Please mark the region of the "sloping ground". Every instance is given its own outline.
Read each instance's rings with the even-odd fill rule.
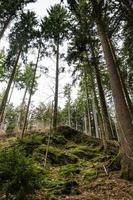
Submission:
[[[0,149],[3,149],[9,146],[16,141],[16,137],[14,136],[6,136],[5,132],[4,134],[0,134]]]
[[[115,172],[116,173],[111,173],[109,177],[98,178],[82,188],[82,193],[78,195],[72,195],[64,197],[59,198],[59,199],[64,200],[103,200],[132,200],[133,198],[133,184],[127,181],[120,179],[118,174]]]
[[[119,148],[117,142],[108,142],[106,151],[104,149],[101,140],[95,139],[82,134],[68,127],[59,127],[56,133],[50,133],[50,140],[49,147],[47,146],[49,138],[49,134],[43,133],[34,134],[26,136],[23,141],[16,142],[10,147],[21,149],[21,151],[25,152],[25,156],[32,159],[36,166],[42,173],[43,179],[41,189],[36,190],[36,199],[45,200],[86,200],[129,200],[133,200],[133,187],[132,183],[125,180],[121,179],[119,175],[120,169],[120,157],[118,153]],[[48,154],[46,153],[48,149]]]

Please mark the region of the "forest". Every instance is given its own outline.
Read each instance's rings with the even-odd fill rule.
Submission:
[[[41,17],[28,5],[33,5],[42,0],[0,0],[0,200],[120,200],[133,200],[133,165],[133,0],[59,0],[47,7],[48,1],[45,0],[41,5],[45,5],[46,10],[46,14]],[[46,85],[46,79],[49,79],[50,85],[53,95],[49,98],[42,100],[37,94],[40,82]],[[50,78],[52,67],[49,63],[48,59],[53,60],[54,72],[52,72],[54,87]],[[33,101],[35,95],[38,103],[34,104]],[[64,82],[59,78],[63,75]],[[45,92],[42,85],[41,93]],[[64,88],[60,92],[60,87]],[[19,103],[19,93],[21,95]]]

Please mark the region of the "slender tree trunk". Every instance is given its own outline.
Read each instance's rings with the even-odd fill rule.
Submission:
[[[105,128],[105,135],[106,139],[112,139],[112,133],[111,126],[108,113],[107,107],[106,103],[105,96],[102,85],[101,81],[101,77],[99,69],[96,63],[94,65],[96,76],[97,83],[99,94],[101,106],[102,111],[103,115],[103,119]]]
[[[10,16],[6,21],[4,24],[4,25],[1,31],[0,32],[0,41],[4,35],[5,32],[11,21],[13,17],[11,14]]]
[[[56,60],[56,77],[55,86],[55,90],[54,105],[54,111],[53,115],[54,113],[53,118],[53,128],[56,129],[57,129],[58,115],[58,91],[59,87],[58,89],[59,79],[59,40],[57,44]]]
[[[71,111],[70,100],[69,98],[68,107],[68,117],[69,127],[71,127]]]
[[[87,102],[86,100],[87,106],[87,113],[88,121],[87,119],[88,123],[89,132],[88,135],[91,136],[92,136],[91,125],[91,119],[90,115],[89,102],[89,96],[88,89],[87,76],[86,70],[84,67],[85,84],[85,88],[86,96]]]
[[[103,130],[104,132],[102,132],[102,134],[101,137],[102,135],[103,144],[105,144],[105,138],[106,132],[105,131],[103,118],[101,111],[98,104],[96,93],[96,86],[94,80],[93,70],[92,69],[88,72],[90,75],[91,81],[93,93],[94,93],[95,103],[96,109],[98,113],[98,117],[100,124],[100,130]],[[87,59],[88,64],[89,67],[91,68],[92,67],[89,60]],[[86,51],[86,54],[87,58],[88,58],[88,55]],[[105,147],[106,149],[106,144]],[[100,133],[99,136],[100,137]]]
[[[8,101],[6,106],[10,104],[8,103],[10,103],[13,92],[15,86],[15,82],[13,82],[13,83],[9,97]],[[4,127],[6,115],[7,111],[6,107],[5,106],[5,111],[3,115],[3,119],[1,123],[1,128]]]
[[[84,130],[85,134],[88,134],[87,122],[86,111],[84,114]]]
[[[11,86],[12,83],[16,72],[18,62],[20,57],[21,51],[22,50],[20,50],[17,56],[16,61],[11,74],[7,87],[3,98],[1,103],[0,110],[0,125],[2,123],[3,119],[3,117],[7,101],[9,94],[9,93]]]
[[[33,77],[32,83],[29,96],[27,107],[26,112],[24,123],[21,135],[21,139],[23,139],[25,132],[25,130],[27,126],[27,121],[30,105],[33,92],[34,85],[36,76],[36,73],[38,65],[40,53],[40,48],[39,46],[37,60],[35,66]]]
[[[76,119],[75,125],[75,129],[78,130],[78,123]]]
[[[96,13],[98,12],[97,8],[97,2],[96,0],[92,0],[92,4],[95,11],[96,21],[100,37],[104,53],[105,59],[106,60],[109,73],[110,77],[110,81],[112,89],[113,96],[116,110],[118,116],[119,124],[121,131],[119,132],[120,136],[120,139],[123,152],[123,156],[124,164],[123,163],[124,169],[128,177],[128,179],[133,180],[133,132],[133,126],[131,117],[126,102],[121,83],[118,73],[116,64],[114,61],[112,52],[108,36],[106,32],[105,27],[102,20],[102,17],[98,15],[97,17]]]
[[[95,99],[95,95],[92,91],[92,104],[93,112],[94,120],[95,128],[95,132],[96,138],[99,138],[99,129],[98,124],[97,113]]]
[[[23,126],[23,119],[24,121],[23,117],[23,113],[25,109],[25,101],[28,89],[26,86],[26,89],[25,89],[22,101],[20,108],[20,111],[18,119],[18,130],[21,130]]]
[[[112,139],[113,135],[109,118],[109,114],[108,113],[106,101],[104,91],[102,85],[101,79],[101,75],[100,73],[98,64],[96,55],[95,54],[95,47],[93,47],[91,40],[89,44],[90,46],[91,52],[93,59],[93,64],[95,72],[96,78],[98,89],[100,100],[101,107],[103,120],[105,131],[105,133],[102,133],[105,135],[105,139],[108,140],[108,139]]]

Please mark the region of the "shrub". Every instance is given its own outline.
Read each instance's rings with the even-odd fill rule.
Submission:
[[[10,134],[13,133],[16,127],[16,123],[12,122],[8,124],[6,131],[6,133]]]
[[[33,162],[17,149],[10,148],[10,149],[0,152],[0,188],[4,195],[5,194],[7,199],[13,199],[20,200],[25,199],[30,199],[30,194],[34,193],[36,189],[39,189],[41,185],[42,176],[42,172],[41,168],[37,167]]]

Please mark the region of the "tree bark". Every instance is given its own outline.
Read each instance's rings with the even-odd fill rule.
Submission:
[[[32,83],[29,96],[27,107],[26,112],[24,123],[21,135],[21,139],[23,139],[25,132],[25,130],[27,126],[27,121],[30,105],[33,92],[34,84],[36,76],[36,73],[38,65],[40,53],[40,48],[39,46],[37,60],[35,66],[33,77]]]
[[[94,120],[95,130],[95,134],[96,138],[100,138],[99,135],[99,128],[98,123],[97,112],[95,99],[95,95],[93,91],[92,92],[92,104],[93,112]]]
[[[84,72],[85,86],[86,99],[87,109],[87,116],[88,120],[87,118],[88,126],[89,131],[88,129],[88,135],[91,136],[92,136],[91,123],[90,111],[89,104],[89,97],[88,86],[87,75],[86,70],[84,67]]]
[[[103,119],[105,130],[105,135],[106,139],[112,139],[112,133],[111,126],[108,113],[107,107],[106,103],[105,96],[102,85],[101,81],[101,77],[99,69],[96,63],[94,65],[96,76],[97,83],[99,94],[101,106],[102,111]]]
[[[53,127],[56,131],[57,127],[58,115],[58,91],[59,87],[58,89],[59,85],[58,87],[59,83],[59,40],[57,43],[56,61],[56,73],[55,88],[55,93],[54,102],[54,106],[53,121]]]
[[[123,152],[124,169],[128,179],[133,180],[133,132],[133,126],[131,117],[126,102],[121,83],[118,73],[116,64],[113,58],[113,56],[108,36],[106,32],[102,17],[103,16],[97,15],[98,9],[97,2],[98,1],[94,0],[92,2],[93,7],[95,11],[96,22],[103,49],[105,58],[107,65],[110,77],[110,81],[112,89],[112,92],[114,100],[116,110],[119,122],[119,125],[121,129],[120,133],[119,131],[120,137],[121,145]]]
[[[28,89],[26,87],[23,97],[22,102],[20,108],[20,113],[18,119],[18,130],[21,130],[23,127],[23,122],[24,118],[23,120],[23,115],[25,108],[25,101]]]
[[[126,100],[129,110],[130,114],[132,118],[133,121],[133,105],[129,95],[128,91],[126,87],[126,85],[124,81],[122,76],[122,72],[121,72],[119,64],[117,64],[117,67],[118,73],[122,86],[123,90]],[[117,58],[115,54],[115,51],[112,44],[111,40],[109,40],[112,51],[114,58],[115,62],[117,63]]]
[[[12,83],[16,72],[18,62],[20,57],[21,51],[22,50],[19,50],[15,63],[15,64],[12,71],[8,84],[3,98],[1,103],[0,110],[0,125],[2,123],[3,119],[3,117],[7,101],[9,94],[9,93],[11,86]]]
[[[69,98],[68,105],[68,122],[70,128],[71,126],[71,109],[70,100]]]

